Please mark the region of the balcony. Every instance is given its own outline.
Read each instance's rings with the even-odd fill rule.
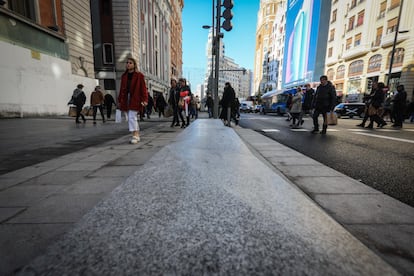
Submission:
[[[382,40],[381,47],[384,48],[391,46],[394,42],[395,34],[395,32],[390,32],[382,37]],[[410,33],[406,31],[400,31],[397,37],[397,43],[399,43],[408,39],[409,37],[410,39]]]
[[[370,45],[365,44],[361,44],[361,45],[356,46],[349,49],[345,50],[342,56],[343,60],[347,60],[364,55],[369,52],[370,52],[371,48]]]

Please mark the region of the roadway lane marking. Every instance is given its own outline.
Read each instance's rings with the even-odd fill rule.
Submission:
[[[402,129],[405,131],[409,131],[414,132],[414,129]]]
[[[397,138],[385,136],[373,134],[368,133],[356,132],[355,133],[355,134],[364,135],[373,137],[386,139],[398,141],[410,143],[413,143],[414,145],[414,141],[412,140]]]
[[[291,131],[298,132],[310,132],[310,130],[301,128],[297,129],[291,129]]]
[[[275,129],[262,129],[263,132],[278,132],[281,130]]]

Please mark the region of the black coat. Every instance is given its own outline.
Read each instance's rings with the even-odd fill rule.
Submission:
[[[336,91],[333,85],[328,82],[325,86],[321,85],[319,85],[317,89],[314,97],[312,106],[316,109],[321,111],[326,112],[333,110],[336,104]]]

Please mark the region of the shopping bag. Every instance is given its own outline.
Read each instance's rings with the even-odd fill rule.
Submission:
[[[69,109],[68,116],[71,117],[76,117],[76,106],[70,106]]]
[[[122,121],[122,111],[118,109],[116,109],[115,116],[115,123],[121,123]]]
[[[164,113],[164,116],[167,117],[171,117],[173,114],[173,107],[172,109],[171,105],[168,105]]]
[[[337,125],[337,114],[334,112],[329,112],[327,115],[327,124],[330,125]]]

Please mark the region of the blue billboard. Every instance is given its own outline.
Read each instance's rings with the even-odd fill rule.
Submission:
[[[300,85],[305,83],[319,80],[319,76],[323,74],[329,23],[330,1],[320,0],[288,0],[286,15],[286,24],[283,71],[282,79],[284,88]],[[321,11],[321,5],[324,5],[322,14]]]

